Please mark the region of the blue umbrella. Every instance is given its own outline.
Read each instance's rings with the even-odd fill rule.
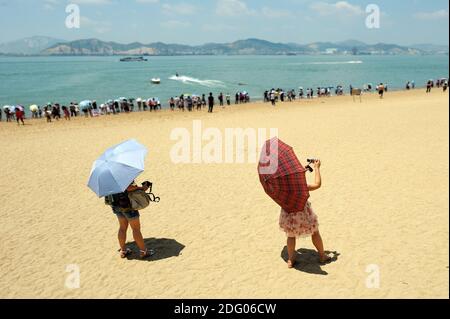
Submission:
[[[79,103],[79,105],[82,109],[86,109],[90,107],[92,103],[91,101],[85,100],[87,101],[83,101]]]
[[[96,193],[98,197],[103,197],[124,192],[128,187],[144,170],[144,162],[149,150],[135,140],[129,140],[125,142],[109,149],[96,161],[94,162],[88,184],[89,188]]]

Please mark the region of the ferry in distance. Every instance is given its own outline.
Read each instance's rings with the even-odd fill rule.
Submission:
[[[142,57],[124,57],[126,58],[122,58],[121,57],[120,62],[144,62],[149,60]]]

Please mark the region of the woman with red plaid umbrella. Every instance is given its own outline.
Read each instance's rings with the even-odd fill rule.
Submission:
[[[313,211],[309,202],[310,192],[320,189],[322,182],[320,170],[322,161],[309,159],[308,162],[314,165],[315,169],[315,183],[308,185],[305,174],[308,170],[312,172],[314,171],[309,164],[305,169],[298,159],[292,147],[275,137],[265,142],[261,154],[261,158],[258,165],[258,172],[260,180],[266,194],[276,202],[281,208],[281,213],[279,223],[280,228],[286,233],[288,238],[287,245],[289,258],[288,263],[288,268],[294,268],[296,259],[296,239],[302,237],[307,237],[312,236],[312,240],[319,253],[321,263],[327,263],[333,259],[325,254],[323,242],[319,230],[318,218]]]
[[[280,227],[286,234],[288,238],[287,241],[288,254],[289,258],[288,263],[288,268],[294,268],[296,261],[296,239],[299,238],[312,236],[312,241],[319,254],[321,263],[328,263],[332,258],[325,253],[323,242],[319,229],[319,225],[317,216],[312,209],[310,202],[307,203],[304,209],[305,210],[294,213],[288,213],[283,209],[281,210],[280,221],[279,220]],[[321,165],[321,161],[319,160],[314,161],[315,175],[315,183],[308,185],[308,191],[314,191],[320,189],[322,184],[320,169]]]

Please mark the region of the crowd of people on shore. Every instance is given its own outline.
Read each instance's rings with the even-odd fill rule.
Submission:
[[[162,105],[159,98],[151,98],[147,99],[137,98],[123,98],[115,100],[110,100],[100,105],[95,101],[71,102],[68,106],[57,103],[48,103],[44,106],[34,105],[30,106],[31,119],[41,119],[45,118],[47,122],[58,121],[63,119],[69,121],[73,118],[83,116],[87,118],[92,117],[98,117],[104,115],[116,115],[121,113],[142,112],[150,111],[155,112],[162,109]],[[169,107],[173,111],[177,109],[191,112],[195,110],[199,111],[207,107],[211,114],[216,104],[223,107],[232,105],[232,96],[221,92],[217,97],[218,104],[212,92],[208,96],[204,94],[201,96],[184,94],[179,97],[171,97],[168,102]],[[24,124],[25,114],[25,110],[24,106],[18,105],[16,106],[4,106],[0,113],[0,121],[2,121],[3,113],[5,114],[6,123],[16,121]],[[249,92],[237,92],[234,96],[234,104],[237,105],[251,102]]]
[[[280,88],[268,90],[264,91],[263,100],[265,103],[270,102],[274,105],[277,101],[284,102],[290,102],[294,101],[298,98],[299,99],[312,99],[316,97],[320,98],[324,97],[328,97],[332,96],[333,90],[336,96],[340,96],[344,95],[344,89],[342,85],[339,85],[335,87],[318,87],[317,89],[309,88],[304,89],[303,87],[299,87],[298,93],[293,89],[286,91]]]
[[[439,89],[442,88],[444,92],[446,92],[448,88],[448,79],[444,78],[435,81],[431,79],[427,82],[426,88],[426,92],[429,93],[430,93],[433,88],[435,87]]]
[[[145,99],[139,98],[122,98],[111,100],[99,105],[96,101],[83,101],[79,103],[71,102],[68,106],[57,103],[48,103],[43,106],[34,105],[30,106],[31,119],[40,119],[45,118],[48,123],[55,121],[63,120],[69,121],[74,117],[98,117],[104,115],[115,115],[123,113],[140,112],[155,112],[162,109],[162,105],[158,97]],[[171,97],[168,101],[168,105],[171,111],[179,110],[185,112],[200,111],[207,107],[209,114],[213,112],[214,108],[217,104],[222,107],[233,105],[232,97],[229,93],[225,94],[221,92],[217,96],[217,103],[213,93],[198,95],[183,94],[178,97]],[[263,102],[270,103],[275,106],[277,102],[291,102],[297,99],[309,99],[329,97],[334,93],[337,97],[345,94],[343,85],[337,85],[336,87],[328,86],[330,87],[306,88],[300,87],[296,93],[296,89],[284,90],[280,88],[276,89],[266,90],[263,95]],[[25,125],[24,120],[26,118],[24,106],[20,105],[14,106],[5,106],[0,111],[0,123],[4,113],[6,122],[15,122]],[[375,91],[379,93],[381,99],[384,97],[384,93],[388,91],[388,85],[381,83],[379,85],[365,84],[362,89],[357,89],[350,85],[349,90],[350,95],[358,94]],[[446,92],[448,88],[448,79],[444,78],[437,80],[429,80],[426,84],[426,92],[429,93],[434,87],[439,88]],[[250,103],[250,96],[248,92],[237,92],[234,96],[234,105]],[[411,90],[416,88],[415,80],[406,82],[406,90]]]
[[[199,111],[208,106],[208,111],[213,111],[209,109],[212,108],[213,109],[216,104],[216,100],[211,92],[207,97],[206,94],[199,95],[195,95],[184,94],[178,97],[171,97],[168,102],[169,107],[173,112],[176,108],[183,112],[186,111],[191,112],[195,110]],[[219,106],[223,107],[232,105],[232,98],[230,94],[225,94],[221,92],[218,94],[217,98]],[[234,97],[234,105],[242,104],[250,102],[250,95],[246,92],[237,92]]]

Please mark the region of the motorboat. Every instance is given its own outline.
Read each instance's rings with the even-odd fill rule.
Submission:
[[[160,84],[161,83],[161,79],[159,78],[152,78],[151,81],[153,84]]]
[[[120,62],[144,62],[149,60],[142,57],[124,57],[126,58],[122,58],[121,57]]]

